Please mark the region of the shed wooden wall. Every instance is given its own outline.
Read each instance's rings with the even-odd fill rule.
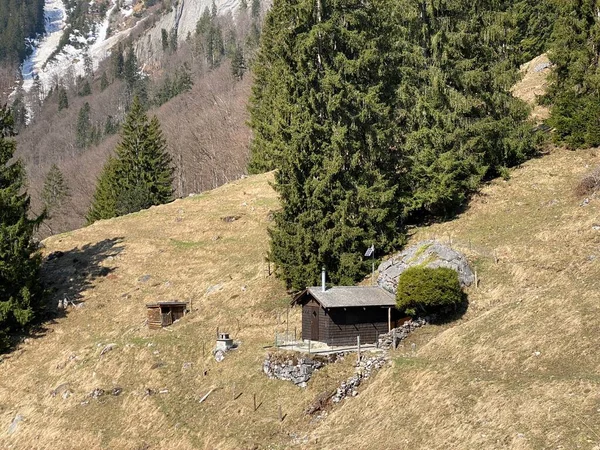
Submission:
[[[184,306],[174,306],[170,308],[172,315],[173,321],[181,319],[185,314],[185,311],[186,307]]]
[[[158,329],[162,327],[162,318],[161,313],[159,307],[148,307],[147,310],[148,325],[150,329]]]

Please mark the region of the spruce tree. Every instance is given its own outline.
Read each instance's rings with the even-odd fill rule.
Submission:
[[[115,171],[118,163],[117,159],[111,156],[106,163],[97,181],[96,187],[90,208],[86,216],[86,220],[88,225],[98,220],[108,219],[117,216],[117,198],[120,192],[119,185],[119,181],[116,177]]]
[[[127,57],[125,60],[123,68],[123,77],[129,88],[131,90],[139,79],[139,68],[137,58],[135,54],[132,46],[130,46],[127,53]]]
[[[261,7],[260,0],[252,0],[251,7],[251,17],[256,20],[260,17],[261,9]]]
[[[235,79],[239,81],[243,79],[244,74],[246,70],[246,63],[244,58],[243,51],[240,46],[236,46],[231,61],[231,72]]]
[[[100,83],[100,87],[101,91],[104,91],[109,85],[108,79],[106,75],[106,72],[103,72],[101,78]]]
[[[68,98],[67,93],[65,88],[61,86],[58,91],[58,110],[60,111],[69,107]]]
[[[127,117],[122,127],[121,140],[115,151],[115,157],[108,161],[99,179],[91,208],[87,218],[89,223],[99,219],[109,218],[133,212],[170,201],[173,194],[173,169],[170,156],[167,152],[167,146],[157,118],[148,119],[139,100],[135,97]]]
[[[15,141],[11,139],[13,128],[13,122],[8,108],[0,108],[0,349],[6,348],[9,343],[8,334],[21,330],[41,312],[42,302],[39,272],[41,260],[32,240],[33,234],[43,217],[32,220],[28,218],[30,199],[24,191],[25,179],[25,171],[20,161],[14,161]]]
[[[91,108],[88,102],[85,103],[79,112],[76,127],[76,147],[80,149],[85,149],[90,145],[91,141],[91,133],[92,129],[91,116]]]
[[[81,96],[87,96],[92,94],[91,86],[88,80],[86,79],[87,80],[83,80],[81,87],[78,94]]]
[[[596,146],[600,145],[600,78],[598,74],[598,48],[600,48],[600,26],[597,2],[589,0],[557,2],[559,15],[554,27],[549,54],[551,60],[555,66],[552,71],[551,84],[546,101],[552,103],[549,125],[555,128],[555,141],[566,143],[571,148]]]
[[[123,79],[124,64],[123,49],[121,42],[112,50],[111,57],[111,70],[113,79]]]
[[[389,20],[391,2],[351,0],[337,2],[303,0],[276,2],[267,16],[262,44],[255,69],[256,78],[251,107],[251,119],[254,126],[253,166],[277,167],[275,187],[280,196],[282,208],[275,216],[275,226],[271,231],[271,259],[276,263],[280,275],[291,288],[300,289],[318,281],[322,264],[326,266],[331,280],[336,283],[351,283],[361,278],[368,270],[371,262],[363,260],[364,250],[373,244],[381,252],[391,251],[402,239],[398,183],[396,179],[400,169],[392,139],[394,126],[392,104],[400,76],[396,68],[393,33]],[[260,161],[267,154],[268,161]]]
[[[399,20],[396,36],[404,43],[399,70],[404,74],[399,88],[395,107],[397,119],[396,144],[401,151],[405,173],[404,214],[411,223],[432,217],[452,217],[483,179],[497,175],[502,168],[520,163],[536,152],[536,141],[531,124],[527,123],[528,107],[510,93],[510,89],[518,79],[517,69],[523,57],[510,49],[517,48],[522,40],[515,27],[515,17],[510,10],[510,2],[483,1],[475,3],[464,0],[425,1],[399,0],[396,4]]]
[[[163,52],[167,52],[167,51],[169,48],[169,38],[168,33],[166,29],[162,28],[161,31],[161,38],[162,48]]]
[[[49,216],[63,205],[64,201],[69,195],[69,189],[62,173],[56,164],[53,164],[46,175],[41,196],[45,208]]]

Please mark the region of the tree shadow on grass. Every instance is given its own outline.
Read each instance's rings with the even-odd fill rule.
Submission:
[[[114,257],[123,251],[124,247],[120,245],[123,240],[121,236],[65,251],[55,251],[43,259],[40,275],[45,292],[41,310],[36,313],[36,319],[23,332],[9,336],[9,344],[0,353],[11,353],[16,347],[24,338],[37,339],[46,335],[48,323],[55,323],[55,319],[66,316],[71,309],[83,306],[82,293],[93,286],[96,281],[108,277],[116,268],[113,262]]]
[[[431,323],[437,325],[442,325],[452,323],[457,321],[463,317],[466,313],[468,309],[469,303],[468,297],[466,293],[463,293],[463,297],[461,302],[452,307],[445,307],[435,311],[431,317]]]
[[[49,317],[63,317],[68,309],[82,304],[82,293],[91,287],[99,279],[108,277],[116,268],[113,259],[125,248],[119,244],[124,240],[121,236],[78,247],[64,252],[53,252],[44,259],[41,270],[41,278],[47,293],[47,312]]]

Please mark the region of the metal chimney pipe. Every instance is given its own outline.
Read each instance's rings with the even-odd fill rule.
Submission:
[[[326,271],[324,265],[322,268],[322,292],[325,292],[326,290]]]

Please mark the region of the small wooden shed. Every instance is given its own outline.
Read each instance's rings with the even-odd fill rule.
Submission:
[[[295,296],[291,303],[302,306],[302,338],[326,343],[330,345],[354,345],[357,341],[357,336],[360,336],[360,342],[366,344],[375,343],[380,333],[385,333],[410,319],[396,309],[396,301],[394,295],[378,286],[340,286],[326,289],[319,287],[309,287]]]
[[[178,302],[172,301],[170,302],[159,302],[152,304],[146,304],[147,310],[148,327],[151,329],[157,329],[171,325],[175,321],[181,318],[185,315],[187,308],[187,302]]]

